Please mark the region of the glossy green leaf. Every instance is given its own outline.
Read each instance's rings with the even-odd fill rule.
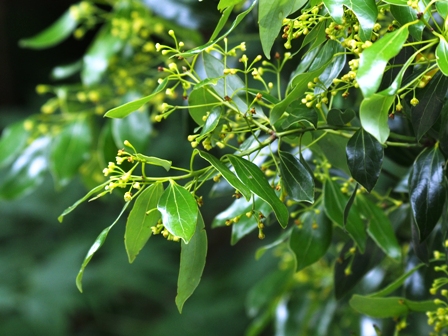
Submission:
[[[448,16],[448,2],[444,1],[440,1],[436,2],[436,7],[437,11],[440,15],[440,16],[446,20]]]
[[[308,52],[321,45],[328,40],[325,31],[327,27],[327,21],[323,21],[319,23],[307,34],[306,34],[301,45],[301,49],[310,44],[310,45],[307,51]]]
[[[305,201],[310,203],[314,203],[314,177],[310,171],[310,170],[305,167],[306,162],[299,160],[293,155],[287,152],[279,151],[280,167],[282,182],[284,188],[289,197],[298,202]]]
[[[58,80],[67,78],[71,76],[80,71],[81,71],[82,67],[82,61],[80,60],[73,63],[56,67],[52,69],[51,76],[52,78]]]
[[[390,6],[391,12],[395,19],[402,25],[417,20],[417,11],[412,8],[406,4],[404,6],[400,5],[396,5]],[[409,26],[409,32],[412,37],[418,41],[422,41],[422,36],[425,26],[423,22],[419,22]]]
[[[351,109],[347,109],[344,111],[337,109],[332,109],[328,112],[327,117],[327,122],[329,125],[342,126],[343,126],[347,124],[354,119],[356,115],[354,111]]]
[[[120,51],[124,45],[124,41],[117,36],[111,35],[110,27],[106,25],[102,29],[98,34],[83,57],[83,68],[81,74],[83,84],[87,86],[91,86],[99,83],[109,64],[110,59]]]
[[[352,177],[365,188],[369,192],[373,189],[379,177],[381,171],[384,153],[383,147],[381,145],[373,136],[362,129],[362,128],[355,132],[348,142],[346,147],[347,161]]]
[[[373,136],[382,144],[386,142],[390,133],[388,122],[389,114],[389,110],[394,100],[394,96],[390,96],[381,94],[375,94],[367,98],[362,101],[360,108],[360,119],[363,129]]]
[[[343,9],[344,1],[345,0],[323,0],[323,2],[333,20],[337,22],[339,24],[343,24],[344,8]]]
[[[221,113],[222,109],[220,106],[215,106],[217,107],[212,108],[209,115],[206,120],[200,134],[203,135],[207,134],[214,131],[218,124],[221,117]]]
[[[12,165],[3,177],[0,186],[0,198],[2,198],[10,200],[27,195],[43,182],[44,175],[48,168],[48,151],[51,141],[49,137],[44,136],[36,139],[15,159]]]
[[[413,311],[418,312],[423,312],[436,310],[438,307],[433,300],[427,301],[413,301],[400,297],[396,297],[380,298],[357,295],[353,295],[349,302],[351,307],[360,313],[376,318],[391,318],[406,315]]]
[[[26,39],[21,39],[18,44],[22,47],[36,49],[43,49],[51,47],[61,42],[70,36],[71,34],[76,28],[78,24],[78,20],[71,10],[67,10],[62,16],[49,27],[45,29],[45,30],[34,36]]]
[[[148,156],[141,154],[138,153],[134,155],[138,160],[144,163],[152,165],[159,166],[163,167],[166,171],[169,171],[171,168],[172,162],[167,160],[158,158],[156,157]]]
[[[269,204],[272,208],[279,223],[284,228],[288,225],[289,213],[284,203],[280,201],[275,192],[268,182],[260,169],[254,163],[234,155],[228,155],[229,159],[235,170],[238,177],[251,191]]]
[[[346,64],[346,54],[341,54],[343,55],[336,56],[330,64],[325,69],[322,74],[318,77],[319,81],[314,90],[315,95],[323,93],[327,89],[333,84],[333,80],[338,77],[341,72]],[[335,41],[331,41],[332,44],[335,43],[337,44],[334,46],[334,54],[344,52],[344,49],[341,44]]]
[[[185,244],[182,240],[181,245],[180,267],[177,288],[176,305],[180,313],[182,313],[182,309],[185,302],[193,293],[200,282],[205,265],[206,262],[207,248],[208,247],[204,221],[200,212],[198,215],[195,232],[189,243]]]
[[[163,193],[158,203],[157,208],[162,215],[162,221],[165,228],[173,235],[179,237],[187,244],[193,236],[195,232],[198,215],[199,212],[197,202],[190,192],[183,187],[178,185],[172,180],[170,180],[170,185]]]
[[[212,155],[206,152],[198,151],[199,155],[204,159],[210,163],[222,176],[229,184],[237,190],[249,201],[252,195],[251,189],[236,176],[224,163]]]
[[[383,2],[394,5],[401,6],[408,6],[407,3],[408,0],[383,0]]]
[[[148,102],[155,96],[161,92],[165,89],[170,79],[165,78],[158,86],[153,93],[147,96],[124,104],[114,108],[105,113],[104,117],[115,118],[123,118],[130,114],[130,113],[134,112],[140,108]]]
[[[418,51],[413,54],[409,56],[406,56],[406,48],[402,49],[402,50],[406,60],[404,63],[404,59],[400,64],[400,69],[399,71],[391,83],[389,87],[380,92],[379,94],[382,95],[394,96],[398,91],[400,89],[403,78],[408,71],[415,58],[419,55]],[[396,56],[393,60],[397,60]],[[386,73],[387,76],[390,73]],[[391,62],[389,63],[392,63],[392,59]],[[393,73],[392,71],[391,74]]]
[[[408,28],[405,26],[395,31],[387,34],[377,41],[371,46],[362,52],[360,56],[359,68],[357,74],[357,81],[365,98],[371,97],[378,89],[381,83],[382,76],[388,61],[399,53],[409,34]]]
[[[108,227],[103,230],[98,236],[89,250],[86,255],[79,271],[76,278],[76,285],[78,289],[81,293],[83,292],[82,285],[82,280],[84,273],[86,267],[92,258],[95,253],[101,248],[105,241],[109,232],[112,228],[118,221],[121,217],[130,203],[131,202],[126,202],[116,220]]]
[[[10,164],[20,153],[25,147],[28,139],[30,135],[29,131],[25,129],[23,121],[8,125],[3,131],[0,140],[0,167]]]
[[[112,119],[112,135],[117,148],[122,148],[125,140],[128,140],[138,152],[144,152],[148,147],[152,130],[152,124],[146,111],[138,111],[120,119]]]
[[[437,64],[442,72],[445,76],[448,76],[448,44],[445,38],[441,37],[437,48],[436,51]]]
[[[205,123],[203,119],[207,114],[219,104],[220,104],[218,98],[211,93],[209,88],[205,87],[201,87],[196,89],[192,90],[188,98],[189,107],[189,111],[190,115],[197,124],[201,126]]]
[[[223,10],[229,7],[236,5],[242,1],[243,0],[220,0],[218,6],[218,10],[222,11]]]
[[[401,248],[398,242],[393,229],[392,224],[382,209],[381,209],[370,201],[367,197],[361,195],[357,197],[357,206],[362,214],[369,223],[367,232],[379,247],[390,257],[398,261],[401,260]]]
[[[233,11],[234,7],[234,5],[230,5],[223,11],[221,17],[212,34],[209,40],[209,42],[210,42],[216,39],[218,35],[222,30],[226,24],[229,18]],[[240,1],[238,0],[234,0],[235,1]],[[219,6],[218,4],[218,8],[219,10]],[[230,0],[230,1],[234,1],[232,0]]]
[[[427,148],[421,152],[414,162],[409,179],[409,184],[410,200],[413,216],[417,225],[419,230],[420,242],[424,241],[430,234],[441,216],[446,197],[446,189],[443,183],[444,175],[444,170],[443,170],[445,158],[437,146],[432,148]]]
[[[90,120],[82,116],[64,127],[60,133],[55,136],[51,143],[50,156],[50,167],[56,182],[57,186],[66,186],[72,178],[76,175],[81,165],[89,158],[90,154],[89,152],[92,145],[92,134],[90,124]]]
[[[343,218],[343,222],[344,228],[346,228],[348,217],[353,204],[356,198],[359,185],[360,184],[356,183],[354,188],[344,208]]]
[[[419,100],[419,104],[411,109],[411,120],[413,128],[418,140],[420,140],[423,136],[435,123],[439,117],[444,103],[444,99],[448,89],[448,77],[439,72],[438,72],[424,88],[418,91],[417,96]]]
[[[306,212],[299,218],[300,222],[300,226],[295,226],[292,231],[289,242],[290,249],[295,255],[297,262],[297,272],[308,266],[316,262],[327,253],[326,252],[331,243],[332,235],[332,224],[323,211],[317,214],[313,211]]]
[[[348,201],[348,197],[342,193],[340,185],[336,182],[329,179],[324,180],[323,192],[324,206],[327,216],[340,227],[344,228],[343,216],[345,205]],[[348,216],[345,228],[363,254],[365,249],[367,236],[364,224],[356,208],[352,208]]]
[[[154,183],[143,191],[137,198],[127,220],[124,239],[125,245],[130,264],[134,261],[140,251],[144,246],[152,234],[151,228],[156,225],[161,216],[159,211],[157,209],[157,204],[163,192],[163,183]]]

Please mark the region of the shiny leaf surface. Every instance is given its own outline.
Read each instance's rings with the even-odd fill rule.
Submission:
[[[299,160],[293,155],[287,152],[279,151],[280,167],[281,176],[282,180],[282,184],[288,195],[294,200],[299,202],[304,201],[312,203],[314,202],[314,177],[310,171],[310,170],[305,167],[306,162]]]
[[[398,22],[402,25],[417,20],[417,11],[412,8],[406,4],[404,5],[406,6],[394,5],[390,7],[392,14]],[[422,41],[422,36],[425,26],[423,22],[419,22],[409,26],[409,32],[412,37],[418,41]]]
[[[189,112],[191,117],[197,124],[201,126],[205,123],[203,119],[207,114],[219,104],[218,98],[213,95],[208,87],[204,86],[204,87],[195,88],[190,94],[188,98],[189,108]]]
[[[117,119],[112,119],[112,133],[115,144],[118,148],[122,148],[125,140],[128,140],[138,152],[144,152],[148,147],[152,130],[152,124],[146,111],[137,111],[123,118]]]
[[[437,48],[436,51],[437,64],[442,72],[445,76],[448,76],[448,44],[445,38],[441,37]]]
[[[381,144],[385,143],[389,136],[390,132],[388,122],[389,114],[389,110],[394,100],[394,96],[389,96],[381,94],[375,94],[370,97],[363,100],[360,107],[360,118],[363,129],[375,137]]]

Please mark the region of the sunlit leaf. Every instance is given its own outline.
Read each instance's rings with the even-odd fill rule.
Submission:
[[[436,2],[436,7],[438,12],[441,16],[442,18],[446,19],[448,16],[448,3],[445,1],[440,1]]]
[[[207,114],[209,112],[220,104],[218,98],[211,93],[209,87],[202,87],[196,88],[192,90],[188,98],[189,107],[189,111],[190,115],[197,124],[201,126],[205,123],[203,119]]]
[[[235,5],[241,2],[243,0],[220,0],[218,6],[218,10],[222,11],[223,10],[227,8]]]
[[[440,69],[445,76],[448,76],[448,44],[445,38],[441,37],[436,52],[437,63]]]
[[[405,6],[400,5],[396,5],[390,6],[391,13],[398,22],[402,25],[407,23],[412,22],[417,20],[417,11],[412,8],[405,3]],[[419,23],[413,24],[409,26],[409,32],[412,37],[418,41],[422,41],[422,36],[425,25],[421,20]]]
[[[173,162],[155,157],[143,155],[143,154],[138,153],[134,155],[138,160],[144,163],[152,165],[159,166],[163,167],[166,171],[169,171]]]
[[[10,164],[20,153],[25,147],[30,134],[24,127],[24,122],[18,122],[5,127],[1,135],[0,142],[0,167]]]
[[[189,243],[185,244],[182,240],[181,245],[180,267],[177,288],[177,295],[175,301],[179,312],[182,313],[183,306],[186,300],[191,296],[198,285],[199,285],[206,262],[207,248],[208,247],[204,221],[201,214],[199,213],[197,218],[197,222],[195,232]]]
[[[218,124],[221,117],[221,112],[222,108],[219,106],[212,108],[205,122],[201,131],[200,135],[204,135],[214,131]]]
[[[382,144],[386,142],[390,133],[388,122],[389,114],[389,110],[395,98],[391,96],[380,94],[373,94],[373,95],[363,100],[360,107],[360,118],[363,129],[372,135]]]
[[[306,162],[299,160],[293,155],[287,152],[279,151],[280,169],[282,180],[282,185],[289,196],[294,200],[299,202],[304,201],[312,203],[314,202],[314,177],[310,171],[310,170],[305,167]]]

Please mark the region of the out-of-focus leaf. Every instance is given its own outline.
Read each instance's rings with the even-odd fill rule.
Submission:
[[[323,198],[325,211],[328,217],[334,222],[342,228],[344,228],[343,216],[345,205],[349,198],[343,194],[338,183],[330,179],[326,179],[323,186],[324,194]],[[364,224],[356,208],[352,208],[348,216],[345,228],[354,241],[362,253],[364,253],[366,245],[366,232]]]
[[[408,28],[405,26],[395,31],[387,34],[377,41],[371,46],[362,52],[360,56],[359,68],[357,74],[357,81],[365,98],[372,97],[378,89],[380,85],[384,70],[389,60],[397,55],[400,51],[409,34]]]
[[[437,146],[432,148],[427,148],[421,152],[414,162],[409,179],[409,183],[410,201],[413,215],[418,227],[420,236],[420,242],[424,241],[432,231],[441,215],[446,196],[446,189],[443,183],[444,175],[443,167],[445,160],[443,155]]]
[[[394,96],[390,96],[381,94],[373,94],[373,95],[363,100],[360,107],[360,118],[363,129],[372,135],[382,144],[386,142],[390,133],[389,125],[388,124],[389,110],[394,100]]]
[[[417,20],[417,11],[412,8],[405,3],[405,6],[396,5],[390,6],[391,12],[397,21],[402,25]],[[412,37],[418,41],[422,41],[422,36],[425,26],[423,22],[419,22],[409,26],[409,32]]]
[[[54,137],[51,144],[50,155],[50,167],[58,186],[65,186],[75,176],[83,162],[87,160],[90,155],[89,151],[92,144],[92,136],[89,119],[85,117],[81,117],[72,122],[64,127],[60,133]]]
[[[343,126],[353,120],[355,116],[355,112],[351,109],[347,109],[344,111],[337,109],[332,109],[328,112],[327,117],[327,122],[329,125],[342,126]]]
[[[438,72],[425,87],[418,92],[419,104],[411,109],[411,122],[418,140],[420,140],[423,136],[435,123],[439,117],[443,106],[445,96],[448,89],[448,77],[439,72]]]
[[[374,187],[379,177],[381,171],[384,153],[383,147],[381,145],[374,137],[361,128],[355,132],[347,144],[346,150],[348,167],[349,167],[352,177],[370,192]]]
[[[320,156],[325,157],[331,165],[343,171],[348,175],[350,174],[347,164],[345,149],[348,141],[347,138],[342,137],[335,134],[331,134],[327,133],[323,136],[324,133],[320,131],[315,131],[310,140],[310,142],[313,140],[320,139],[318,142],[313,144],[310,148],[313,152]]]
[[[218,10],[222,11],[223,10],[227,8],[235,5],[241,2],[243,0],[220,0],[219,4],[218,5]]]
[[[103,230],[98,236],[89,250],[86,255],[79,271],[76,278],[76,285],[78,289],[81,293],[83,292],[82,285],[82,280],[84,273],[86,267],[92,258],[95,253],[99,250],[104,243],[110,230],[119,220],[130,203],[131,202],[126,202],[116,220],[108,227]]]
[[[71,35],[72,32],[74,31],[78,24],[78,19],[71,10],[67,10],[62,16],[49,27],[45,29],[45,30],[34,36],[26,39],[21,39],[18,44],[22,47],[36,49],[43,49],[51,47],[61,42]]]
[[[149,117],[146,111],[138,111],[120,119],[112,119],[112,135],[117,148],[122,148],[125,140],[128,140],[138,152],[144,152],[148,147],[152,130],[152,125]]]
[[[288,195],[294,200],[299,202],[304,201],[312,203],[314,202],[314,177],[310,171],[310,170],[305,167],[306,163],[299,160],[293,155],[287,152],[279,151],[280,165],[280,169],[282,180],[282,184]]]
[[[350,306],[360,313],[376,318],[388,318],[397,317],[408,314],[408,313],[413,311],[418,312],[424,312],[436,310],[438,307],[433,300],[427,301],[413,301],[400,297],[395,297],[381,298],[357,295],[354,295],[350,300]]]
[[[188,98],[189,107],[189,111],[190,115],[197,124],[201,126],[205,123],[203,119],[207,114],[209,112],[213,109],[219,105],[219,101],[213,94],[209,92],[210,89],[206,87],[199,87],[192,90]]]
[[[448,76],[448,44],[445,38],[441,37],[437,48],[436,51],[437,64],[442,72],[445,76]]]
[[[441,17],[445,19],[448,17],[448,3],[444,1],[440,1],[436,2],[436,8]]]
[[[143,191],[137,198],[127,220],[124,241],[130,264],[134,261],[140,251],[144,246],[152,234],[151,228],[156,225],[161,216],[159,211],[157,209],[157,204],[163,192],[163,183],[154,183]]]
[[[317,214],[313,211],[308,211],[299,218],[300,222],[300,225],[293,228],[289,241],[289,245],[291,250],[295,255],[297,263],[297,267],[296,272],[318,261],[322,257],[323,257],[331,243],[332,235],[332,224],[323,211]]]
[[[218,159],[212,155],[206,152],[198,151],[199,155],[204,159],[208,161],[226,180],[229,184],[237,190],[249,201],[252,195],[252,193],[249,187],[241,181],[238,178],[225,164]]]
[[[170,185],[163,193],[158,203],[157,208],[162,215],[162,221],[165,228],[173,235],[179,237],[187,244],[193,236],[195,232],[198,215],[198,206],[196,201],[189,191],[175,183],[173,180],[170,180]]]
[[[170,79],[165,78],[158,86],[153,93],[147,96],[124,104],[114,108],[105,113],[104,117],[115,118],[123,118],[133,112],[137,110],[152,99],[156,95],[163,91],[166,87]]]
[[[152,165],[159,166],[163,167],[166,171],[169,171],[173,162],[155,157],[151,157],[138,153],[134,155],[137,159],[144,163]]]
[[[280,245],[282,243],[290,236],[293,228],[290,228],[282,233],[275,241],[267,245],[261,247],[256,250],[255,257],[256,260],[259,260],[268,250]]]
[[[71,76],[80,71],[81,71],[82,67],[82,61],[80,60],[73,63],[56,67],[52,69],[51,76],[52,78],[58,80],[67,78]]]
[[[201,214],[199,213],[197,218],[197,222],[195,232],[189,243],[185,244],[182,240],[181,245],[180,267],[177,288],[177,295],[175,301],[179,312],[182,313],[182,309],[185,302],[193,293],[197,286],[199,285],[206,262],[207,248],[207,237],[205,229],[205,225]]]
[[[8,126],[3,130],[2,135],[0,139],[0,167],[10,164],[19,154],[25,147],[27,140],[29,136],[29,132],[25,129],[23,120]]]
[[[446,158],[448,158],[448,100],[444,105],[441,112],[441,125],[439,137],[439,141],[440,148],[445,155]]]
[[[302,104],[296,104],[292,103],[287,109],[288,116],[286,118],[284,117],[278,120],[275,126],[278,131],[279,126],[284,128],[282,129],[287,129],[293,125],[299,127],[299,122],[300,124],[304,123],[312,125],[313,127],[317,127],[318,117],[317,112],[313,109],[308,108]],[[277,125],[281,123],[281,126]]]
[[[218,124],[221,116],[221,110],[223,109],[219,106],[212,108],[210,113],[205,122],[200,134],[203,135],[207,134],[213,131],[214,131]]]
[[[51,142],[50,137],[44,136],[33,141],[14,161],[11,167],[2,179],[0,186],[0,198],[9,199],[13,199],[24,196],[32,191],[42,183],[44,177],[44,173],[48,170],[48,148]]]
[[[284,203],[280,201],[272,187],[269,184],[261,170],[253,163],[249,161],[234,155],[228,155],[229,159],[233,166],[239,179],[255,194],[268,203],[272,208],[280,225],[284,228],[287,226],[289,217],[288,211]]]

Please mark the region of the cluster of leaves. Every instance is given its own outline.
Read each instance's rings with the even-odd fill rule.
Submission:
[[[54,72],[69,75],[81,70],[82,85],[38,86],[38,92],[55,94],[42,108],[43,113],[5,130],[0,145],[0,164],[12,164],[8,176],[0,186],[1,197],[14,198],[37,187],[44,171],[50,168],[58,186],[64,186],[79,171],[92,191],[61,214],[60,220],[83,202],[123,191],[124,206],[116,221],[100,233],[84,260],[76,281],[80,291],[84,269],[128,206],[134,202],[126,223],[125,246],[131,263],[153,234],[160,233],[169,240],[181,242],[181,259],[176,302],[179,312],[199,283],[205,264],[207,249],[206,224],[199,210],[204,200],[199,191],[208,181],[213,181],[212,195],[236,197],[228,209],[217,215],[211,227],[232,226],[231,245],[255,231],[260,239],[273,236],[272,242],[256,252],[257,259],[271,248],[279,258],[278,268],[255,285],[248,297],[248,314],[255,319],[249,333],[256,334],[274,319],[279,331],[294,328],[298,314],[306,314],[310,326],[313,318],[336,316],[336,301],[345,298],[370,270],[401,268],[402,276],[383,272],[378,283],[387,283],[385,288],[373,294],[351,296],[350,306],[359,312],[377,318],[395,318],[396,334],[406,326],[406,317],[412,312],[428,312],[431,324],[447,315],[436,309],[444,301],[414,301],[404,296],[394,296],[406,280],[431,262],[441,262],[446,258],[439,253],[434,260],[429,260],[429,253],[445,246],[448,144],[448,44],[448,6],[445,1],[367,0],[299,0],[293,1],[255,0],[232,20],[235,9],[245,4],[240,0],[220,0],[218,8],[223,13],[208,42],[191,49],[196,37],[155,18],[138,0],[116,0],[110,12],[87,1],[73,7],[56,24],[34,38],[22,41],[23,46],[38,48],[52,46],[72,33],[79,37],[96,22],[105,22],[82,61]],[[188,138],[192,148],[189,168],[177,167],[167,159],[145,155],[153,123],[174,120],[186,110],[197,126]],[[267,59],[252,53],[244,41],[228,39],[257,8],[261,47]],[[300,306],[299,288],[321,289],[323,294],[309,299],[321,305]],[[94,115],[103,115],[109,119],[98,134],[93,131]],[[157,166],[174,173],[157,176]],[[281,36],[287,42],[273,53]],[[423,263],[412,269],[415,254]],[[436,323],[435,332],[441,331],[445,325]],[[145,108],[153,107],[151,119]],[[288,307],[286,319],[280,312]]]

